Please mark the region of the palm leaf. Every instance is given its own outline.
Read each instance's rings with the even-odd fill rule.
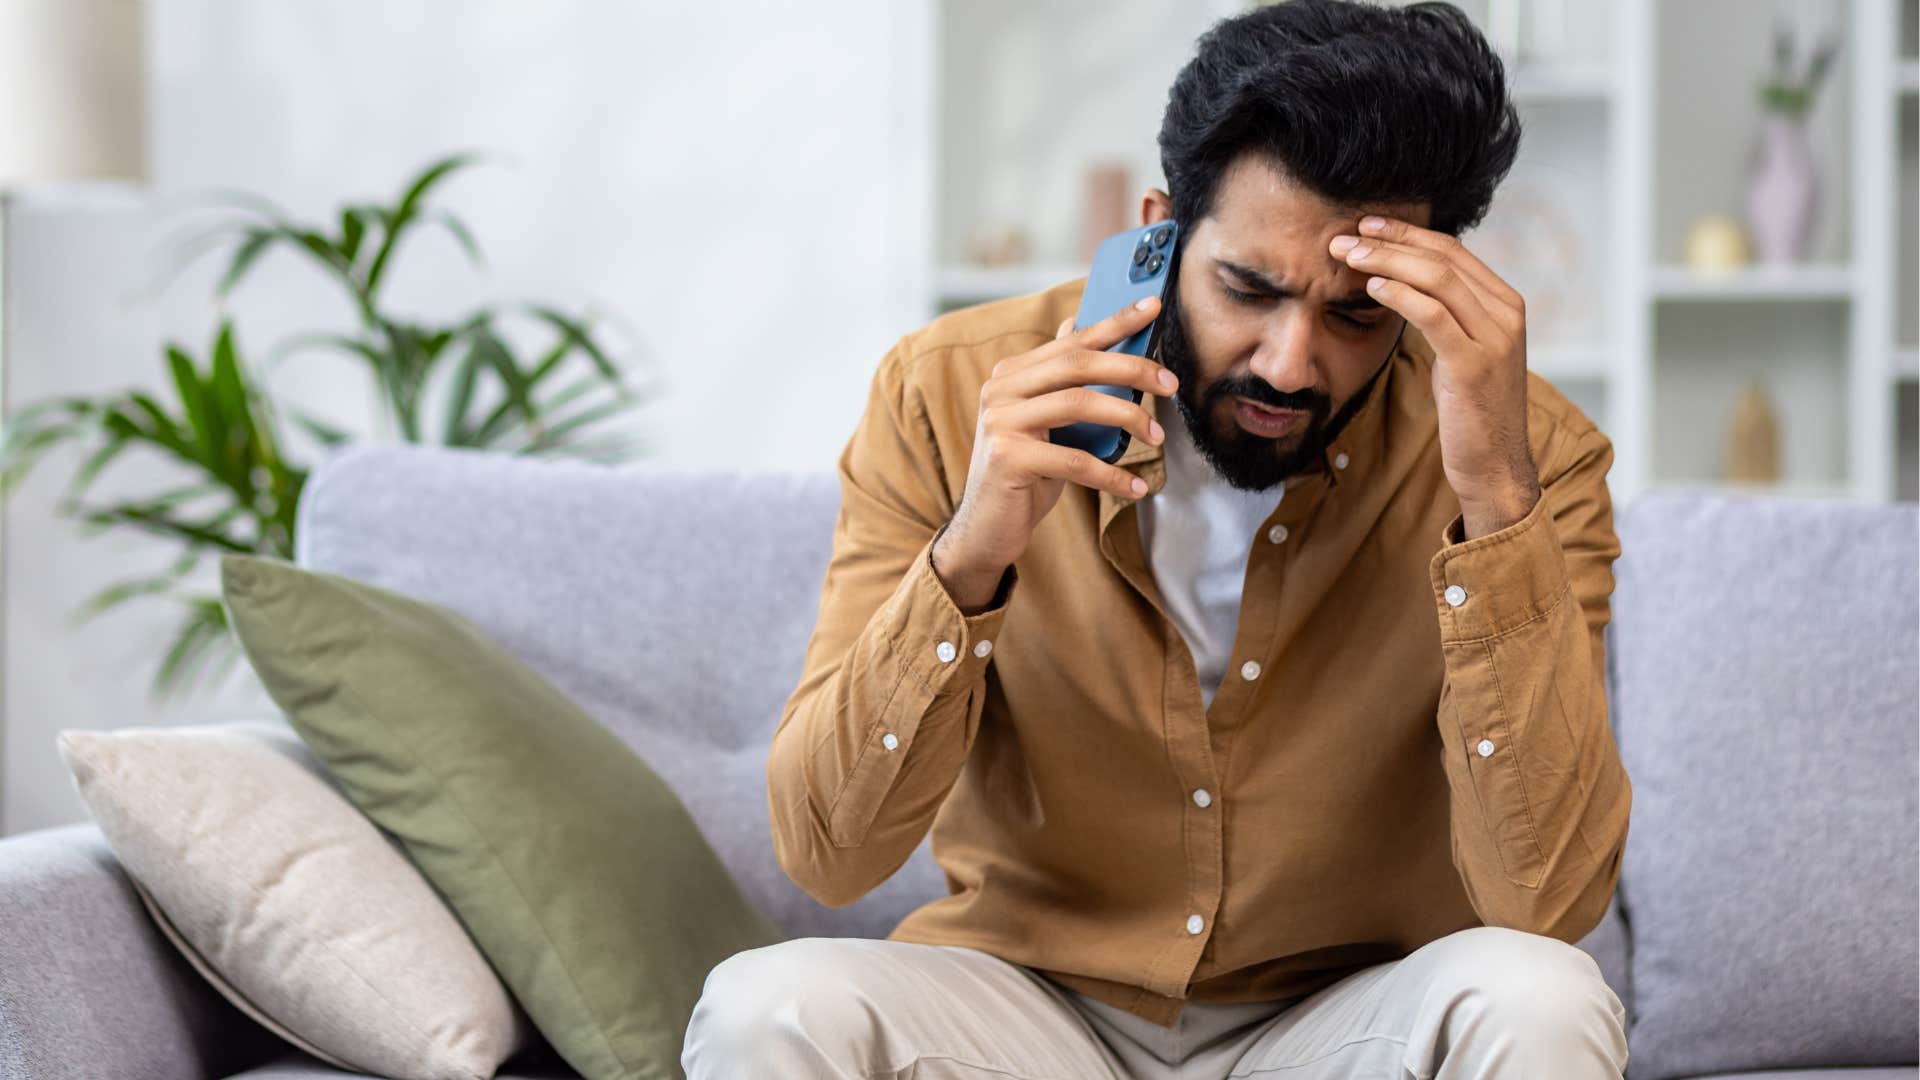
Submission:
[[[189,611],[178,626],[173,640],[168,646],[157,671],[152,697],[156,700],[189,688],[204,671],[206,662],[212,654],[224,648],[230,650],[234,647],[227,625],[224,610],[216,598],[196,597],[184,599]]]
[[[226,297],[244,276],[255,261],[274,241],[274,234],[262,230],[250,229],[247,237],[236,249],[216,288],[216,295]]]
[[[464,152],[446,156],[432,163],[410,183],[394,210],[387,217],[380,245],[368,270],[364,289],[370,304],[383,280],[394,250],[402,236],[408,231],[428,193],[443,180],[454,172],[478,162],[482,158],[478,153]]]
[[[135,597],[160,593],[170,590],[200,563],[201,552],[190,550],[175,560],[168,570],[162,573],[118,583],[97,592],[83,603],[76,618],[70,616],[70,623],[89,620]]]

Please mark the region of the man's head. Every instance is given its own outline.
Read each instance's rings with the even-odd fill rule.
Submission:
[[[1150,191],[1143,202],[1143,224],[1172,218],[1182,223],[1174,284],[1162,317],[1161,359],[1182,381],[1174,400],[1202,453],[1228,484],[1261,491],[1315,464],[1358,406],[1398,340],[1406,320],[1365,293],[1366,276],[1328,252],[1333,236],[1358,233],[1359,218],[1375,211],[1455,236],[1481,221],[1517,153],[1521,132],[1499,59],[1460,10],[1443,2],[1388,8],[1337,0],[1290,0],[1219,23],[1200,40],[1197,53],[1175,79],[1158,140],[1170,192]],[[1291,428],[1271,437],[1242,426],[1236,399],[1299,412]]]

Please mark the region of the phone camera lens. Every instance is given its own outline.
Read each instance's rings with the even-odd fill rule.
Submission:
[[[1151,256],[1146,265],[1146,267],[1149,273],[1157,273],[1163,264],[1163,257],[1156,253]]]
[[[1142,264],[1147,260],[1149,253],[1149,248],[1143,244],[1135,249],[1133,253],[1132,262],[1136,265]]]
[[[1153,237],[1153,244],[1155,247],[1164,248],[1170,240],[1172,233],[1172,228],[1162,228],[1155,233]]]

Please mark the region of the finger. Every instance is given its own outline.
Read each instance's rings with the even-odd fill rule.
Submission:
[[[1388,276],[1398,276],[1385,269],[1385,263],[1375,265],[1373,252],[1384,250],[1402,251],[1413,257],[1437,261],[1441,266],[1454,266],[1428,250],[1394,242],[1363,238],[1362,242],[1339,257],[1355,268],[1374,273],[1384,273]],[[1454,271],[1472,292],[1483,308],[1491,316],[1495,316],[1501,301],[1477,280],[1454,267]],[[1366,256],[1355,256],[1351,253],[1359,250],[1362,245],[1370,249]],[[1416,281],[1411,283],[1427,288],[1430,294],[1437,294],[1436,290]]]
[[[1347,264],[1364,272],[1401,281],[1446,304],[1457,323],[1474,340],[1490,344],[1506,340],[1508,330],[1493,319],[1472,283],[1451,264],[1423,251],[1392,243],[1364,241],[1342,256]]]
[[[1050,429],[1078,422],[1089,422],[1127,429],[1135,437],[1157,446],[1163,439],[1162,429],[1145,408],[1134,402],[1082,386],[1074,386],[995,408],[1007,428],[1044,438]]]
[[[1056,338],[1024,353],[1008,357],[998,362],[991,373],[995,377],[1026,368],[1067,350],[1084,347],[1103,350],[1122,341],[1151,323],[1158,313],[1160,303],[1157,297],[1147,297],[1077,331],[1071,330],[1071,319],[1064,325],[1068,328],[1064,336],[1058,332]]]
[[[1083,347],[1104,350],[1124,340],[1150,324],[1159,312],[1160,300],[1150,296],[1127,306],[1103,319],[1077,331],[1072,331],[1025,353],[1006,358],[997,364],[991,373],[995,376],[1024,369],[1069,349]]]
[[[1462,329],[1445,304],[1403,281],[1377,275],[1368,279],[1368,292],[1383,304],[1402,315],[1419,329],[1429,342],[1442,350],[1459,350],[1476,344]]]
[[[1143,494],[1132,489],[1136,477],[1128,470],[1103,462],[1086,451],[1040,439],[1019,441],[1010,455],[1015,468],[1030,475],[1071,481],[1089,488],[1109,491],[1123,498],[1134,499]]]
[[[1178,380],[1170,370],[1155,361],[1130,354],[1087,349],[1075,349],[1067,352],[1058,352],[1037,362],[996,378],[988,391],[988,399],[1009,401],[1033,398],[1065,387],[1091,385],[1126,386],[1163,397],[1171,395],[1178,387]]]
[[[1442,255],[1459,264],[1464,273],[1503,303],[1516,310],[1522,307],[1521,296],[1455,236],[1417,226],[1400,219],[1378,215],[1382,217],[1382,225],[1373,228],[1363,223],[1359,227],[1359,235],[1405,244]]]
[[[1105,349],[1120,342],[1151,323],[1159,313],[1160,298],[1150,295],[1124,307],[1103,319],[1075,333],[1072,337],[1083,347]]]
[[[1071,331],[1073,324],[1073,319],[1070,317],[1062,321],[1056,331],[1055,339],[1064,338]]]

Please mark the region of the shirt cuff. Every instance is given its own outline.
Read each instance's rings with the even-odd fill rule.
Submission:
[[[1430,559],[1430,576],[1440,620],[1443,642],[1450,643],[1496,637],[1519,627],[1551,610],[1570,589],[1570,576],[1549,507],[1549,494],[1543,491],[1530,512],[1518,522],[1492,533],[1464,540],[1464,516],[1457,514],[1442,531],[1442,548]]]
[[[995,606],[974,615],[965,615],[935,571],[932,559],[933,539],[929,539],[917,556],[904,587],[894,594],[900,605],[892,617],[897,630],[892,640],[895,655],[901,658],[907,674],[938,696],[951,684],[970,685],[986,667],[1009,609],[1009,601],[1018,584],[1017,570],[1009,565],[997,593]]]

